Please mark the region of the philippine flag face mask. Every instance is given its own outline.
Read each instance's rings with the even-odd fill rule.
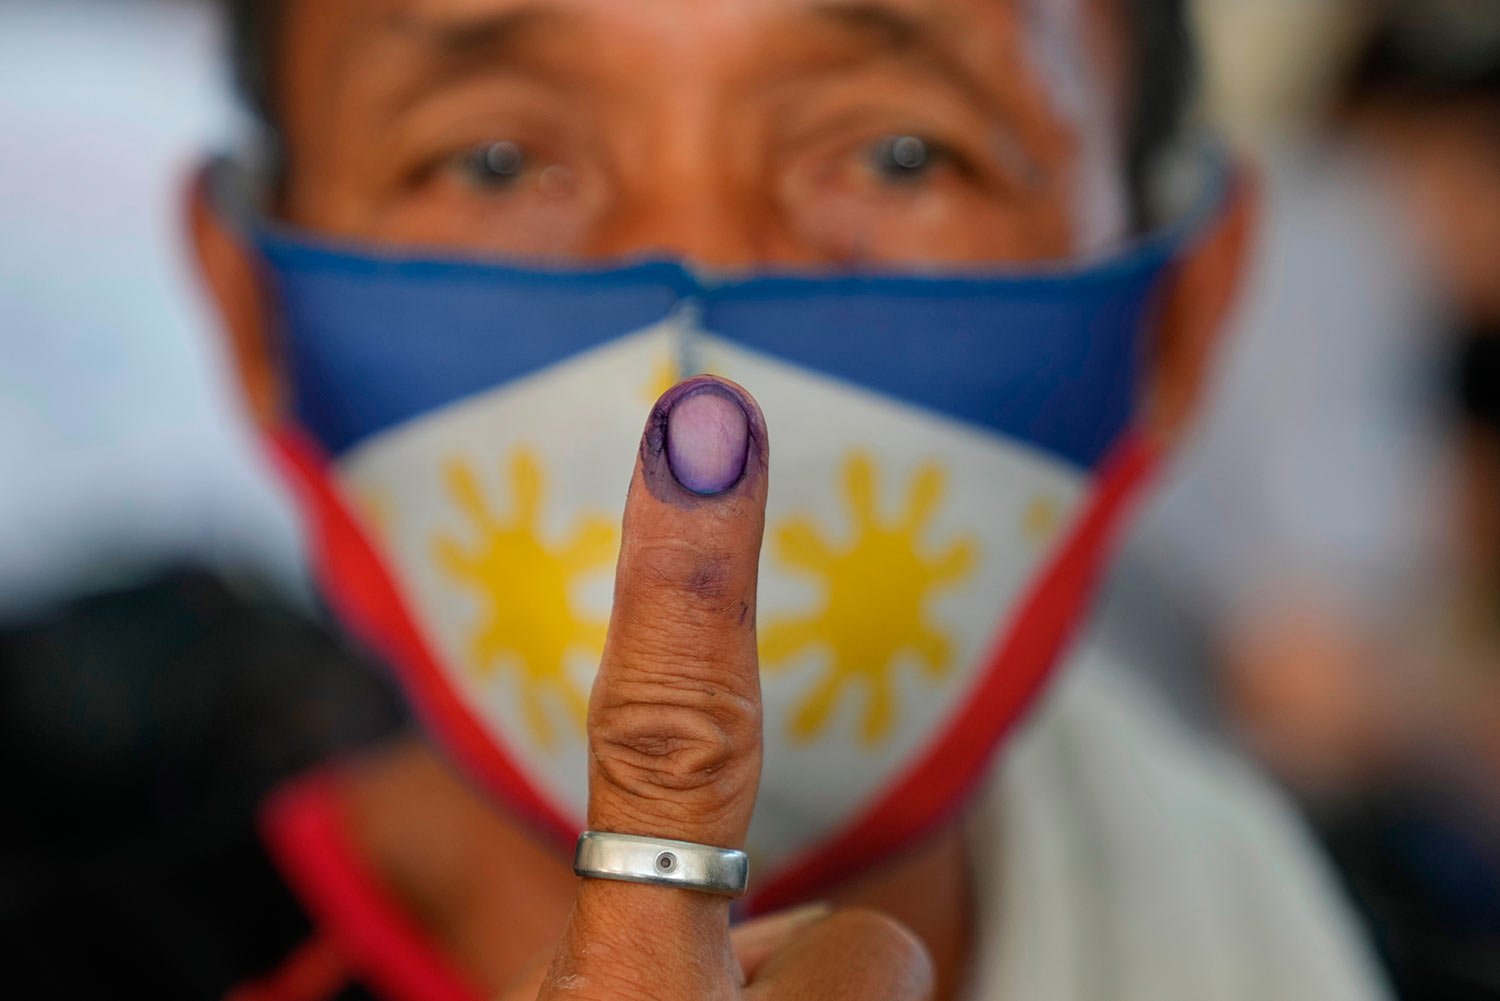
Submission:
[[[711,279],[668,260],[597,269],[553,270],[399,256],[334,246],[272,224],[252,227],[277,299],[294,412],[277,442],[309,517],[318,567],[335,608],[393,662],[425,722],[506,807],[571,845],[585,816],[585,707],[609,615],[621,512],[643,421],[658,394],[688,375],[709,371],[743,384],[763,406],[774,454],[759,595],[760,654],[765,708],[765,766],[750,836],[752,908],[778,905],[876,862],[949,816],[982,777],[993,750],[1040,689],[1081,611],[1112,523],[1151,462],[1131,428],[1156,293],[1178,252],[1212,211],[1087,269],[1002,277],[762,275]]]

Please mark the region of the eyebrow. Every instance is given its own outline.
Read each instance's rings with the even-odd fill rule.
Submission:
[[[523,47],[529,36],[546,29],[561,26],[573,19],[562,7],[547,3],[531,3],[510,10],[465,18],[440,18],[405,12],[391,17],[389,25],[393,31],[418,43],[438,57],[455,59],[492,58],[514,53]]]
[[[807,8],[802,15],[820,27],[831,29],[859,44],[870,56],[861,56],[859,62],[869,57],[903,59],[926,65],[973,97],[988,103],[990,96],[982,81],[967,68],[957,63],[942,18],[936,14],[916,14],[877,0],[821,0]]]
[[[927,47],[935,42],[936,28],[931,22],[882,3],[864,2],[831,2],[825,0],[812,6],[806,13],[813,19],[852,35],[862,36],[880,48],[895,51]]]
[[[537,37],[566,27],[577,19],[561,6],[540,1],[473,17],[440,17],[405,10],[387,18],[386,30],[418,50],[421,70],[405,72],[390,97],[390,114],[400,115],[447,84],[498,68],[524,68],[534,56]]]

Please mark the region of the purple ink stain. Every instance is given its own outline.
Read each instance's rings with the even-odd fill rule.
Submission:
[[[667,460],[674,478],[686,489],[703,496],[721,494],[740,481],[746,470],[751,434],[749,418],[743,405],[727,388],[712,382],[704,382],[675,401],[667,415],[665,431]]]
[[[692,507],[705,503],[717,503],[729,493],[747,489],[748,484],[767,473],[769,461],[769,452],[763,420],[755,403],[743,390],[714,376],[700,375],[672,387],[657,401],[647,421],[640,447],[641,472],[644,485],[658,500],[676,505]],[[707,394],[739,406],[747,425],[745,455],[737,478],[732,477],[733,469],[720,480],[729,480],[717,493],[700,493],[697,488],[686,485],[674,471],[673,464],[677,459],[669,445],[671,417],[678,404],[701,394]],[[693,480],[698,488],[713,487],[701,476]]]

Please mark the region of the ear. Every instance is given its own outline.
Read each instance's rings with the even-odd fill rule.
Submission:
[[[283,411],[284,389],[256,255],[216,210],[208,193],[207,168],[198,171],[187,192],[187,216],[197,264],[218,308],[228,345],[248,407],[255,420],[262,425],[274,423]]]
[[[1221,215],[1196,244],[1170,281],[1163,305],[1148,395],[1147,426],[1153,436],[1170,444],[1182,435],[1197,411],[1228,316],[1235,302],[1251,257],[1260,205],[1260,187],[1249,166],[1239,165]]]

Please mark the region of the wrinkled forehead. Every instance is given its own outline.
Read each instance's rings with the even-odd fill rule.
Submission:
[[[884,54],[930,59],[971,75],[977,86],[1044,88],[1061,118],[1120,117],[1125,43],[1116,0],[281,0],[279,91],[283,110],[328,100],[342,88],[385,75],[458,73],[465,62],[487,60],[602,77],[612,72],[661,77],[707,89],[774,74],[792,64]]]

